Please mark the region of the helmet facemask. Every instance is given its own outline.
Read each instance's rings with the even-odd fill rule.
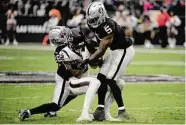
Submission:
[[[63,37],[65,38],[59,37],[61,38],[51,38],[50,41],[51,43],[57,46],[64,46],[68,44],[67,38]]]
[[[72,50],[78,53],[80,53],[82,50],[84,46],[84,42],[82,41],[83,42],[79,42],[75,40],[70,42],[69,43],[69,47],[72,49],[74,49]],[[75,42],[77,43],[74,43]]]
[[[71,30],[69,28],[62,26],[55,26],[57,27],[53,27],[49,32],[49,39],[51,43],[57,46],[63,46],[67,45],[70,40],[71,40],[71,36],[70,33],[71,35]]]
[[[96,28],[101,24],[104,22],[105,22],[107,16],[105,8],[102,3],[98,2],[93,2],[95,3],[90,4],[87,10],[86,15],[88,25],[89,25],[94,28]]]

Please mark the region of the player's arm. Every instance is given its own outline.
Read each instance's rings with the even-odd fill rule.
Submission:
[[[78,67],[78,65],[81,64],[79,63],[83,61],[79,60],[73,60],[71,61],[63,61],[67,71],[71,72],[71,73],[74,77],[79,78],[83,75],[83,73],[87,71],[88,69],[87,64],[86,66]]]
[[[89,39],[85,39],[85,45],[88,50],[90,54],[94,54],[96,51],[99,45],[98,44],[96,41]]]
[[[92,61],[99,58],[103,56],[110,44],[112,43],[113,39],[113,34],[111,34],[107,36],[102,39],[99,45],[99,47],[97,51],[93,54],[90,56],[88,60],[91,61]]]

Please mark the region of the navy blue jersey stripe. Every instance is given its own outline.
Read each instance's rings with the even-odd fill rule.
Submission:
[[[60,50],[62,51],[70,58],[69,54],[64,50]]]

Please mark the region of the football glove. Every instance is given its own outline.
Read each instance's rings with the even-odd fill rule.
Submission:
[[[82,64],[83,60],[78,59],[73,61],[72,60],[71,65],[72,69],[78,69],[76,70],[84,68],[86,64]]]
[[[55,58],[54,56],[56,63],[61,63],[63,60],[64,59],[64,55],[58,54],[56,56],[55,54]]]
[[[101,58],[91,61],[89,61],[89,63],[90,67],[94,69],[98,67],[102,67],[101,66],[103,63],[103,58]]]
[[[79,64],[78,65],[79,68],[83,67],[89,63],[89,59],[88,58],[84,60],[80,60]]]

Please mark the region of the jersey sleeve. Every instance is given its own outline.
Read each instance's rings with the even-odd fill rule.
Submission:
[[[109,21],[99,26],[96,32],[96,35],[101,39],[102,39],[107,36],[113,34],[114,34],[115,30],[115,27],[113,23]]]
[[[66,51],[65,50],[61,50],[59,53],[59,54],[63,61],[70,61],[70,57]]]
[[[83,60],[89,58],[90,57],[90,53],[87,48],[86,46],[84,51],[82,51]]]
[[[60,53],[63,48],[60,46],[58,46],[55,51],[54,54],[54,58],[56,62],[56,63],[60,64],[62,61],[61,56],[60,58]]]

